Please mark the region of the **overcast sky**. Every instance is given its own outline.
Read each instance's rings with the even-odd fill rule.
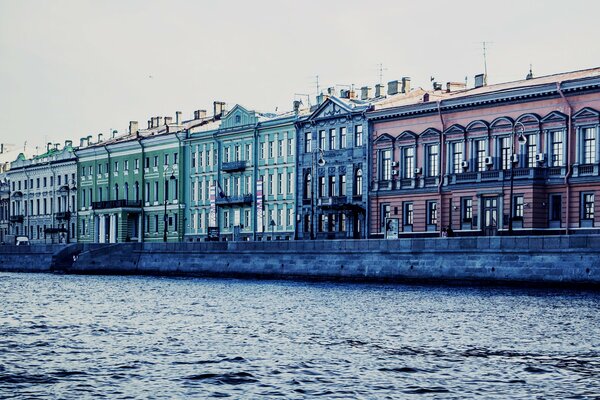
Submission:
[[[430,87],[430,76],[441,82],[466,80],[472,85],[474,75],[483,71],[482,41],[492,42],[488,45],[488,83],[494,83],[525,78],[531,62],[535,76],[600,66],[600,1],[577,1],[477,0],[430,1],[379,0],[309,1],[202,1],[98,0],[56,1],[0,0],[0,142],[22,147],[26,139],[30,155],[47,141],[61,142],[115,129],[125,131],[129,120],[138,120],[143,127],[150,116],[169,116],[180,109],[189,118],[195,109],[211,109],[213,100],[225,100],[230,107],[237,103],[260,111],[289,110],[296,93],[316,95],[316,75],[322,88],[336,84],[361,86],[379,83],[379,63],[383,64],[383,82],[410,75],[413,86]]]

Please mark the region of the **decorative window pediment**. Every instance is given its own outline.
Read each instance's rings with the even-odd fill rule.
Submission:
[[[484,131],[487,132],[488,128],[488,123],[482,120],[476,120],[471,122],[470,122],[465,129],[468,132]]]
[[[387,133],[383,133],[375,139],[373,143],[375,144],[382,143],[393,143],[394,139],[393,136],[392,136]]]
[[[512,129],[513,124],[513,120],[511,118],[507,117],[498,117],[490,124],[490,128],[495,129],[504,129],[508,128]]]
[[[597,121],[600,117],[600,113],[597,111],[589,107],[585,107],[573,115],[573,119],[576,120],[582,120],[584,119],[589,120],[593,120]]]
[[[465,129],[462,125],[456,124],[454,124],[445,130],[445,134],[448,135],[463,134],[465,133]]]
[[[557,111],[553,111],[541,119],[542,124],[543,123],[554,122],[563,122],[567,120],[567,116],[566,115],[562,113]]]
[[[536,114],[532,113],[528,113],[522,115],[517,118],[516,122],[519,122],[525,125],[532,124],[538,125],[540,122],[540,117]]]
[[[417,135],[413,132],[409,130],[407,130],[398,135],[396,139],[399,140],[415,140],[417,137]]]
[[[428,128],[420,134],[420,138],[424,140],[429,139],[439,139],[440,133],[442,132],[437,129],[433,128]]]
[[[329,98],[321,104],[312,114],[309,119],[312,120],[322,118],[329,118],[343,115],[348,114],[351,110],[342,103],[340,101],[336,101],[335,98]]]

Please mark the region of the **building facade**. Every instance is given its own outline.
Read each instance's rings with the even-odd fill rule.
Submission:
[[[213,117],[190,129],[186,142],[186,152],[188,179],[186,186],[186,196],[189,206],[186,216],[186,240],[277,240],[294,239],[295,188],[294,181],[295,155],[295,113],[279,116],[248,110],[240,105],[234,106],[229,112],[225,112],[223,103],[216,103]]]
[[[0,244],[7,244],[7,238],[9,225],[9,221],[10,197],[10,186],[10,185],[5,171],[0,172]]]
[[[370,106],[369,101],[354,99],[352,91],[342,91],[341,97],[329,96],[309,115],[300,119],[297,123],[296,170],[296,230],[298,239],[322,239],[365,238],[368,181],[368,127],[365,115]]]
[[[28,236],[31,243],[67,243],[76,241],[77,203],[77,195],[76,158],[71,141],[66,141],[62,149],[59,144],[48,144],[45,154],[28,159],[21,153],[11,164],[10,170],[5,173],[10,186],[10,215],[8,219],[8,233],[5,237],[6,242],[12,242],[15,236]]]
[[[460,235],[549,234],[598,231],[599,218],[595,210],[596,195],[600,187],[598,138],[600,102],[600,68],[470,89],[438,93],[438,101],[432,101],[426,96],[417,102],[387,109],[374,109],[368,116],[372,131],[372,183],[370,193],[370,237],[392,237],[455,234]]]
[[[178,112],[176,122],[171,124],[171,118],[154,117],[150,120],[147,129],[137,129],[137,122],[131,122],[128,135],[103,140],[100,136],[95,143],[91,143],[91,136],[82,140],[82,146],[77,150],[79,179],[81,183],[78,192],[80,202],[78,235],[81,242],[98,243],[180,241],[183,233],[183,216],[185,204],[180,201],[183,191],[180,184],[183,172],[180,165],[183,148],[182,141],[185,135],[183,125],[180,124]]]

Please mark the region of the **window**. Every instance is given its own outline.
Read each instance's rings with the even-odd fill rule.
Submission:
[[[452,173],[457,174],[462,172],[463,150],[463,142],[453,142],[452,145],[452,156],[451,163],[452,161],[451,167]]]
[[[273,141],[269,141],[268,144],[268,156],[270,159],[274,158],[274,143]]]
[[[462,221],[465,222],[471,222],[473,217],[472,203],[472,199],[470,198],[465,198],[463,199],[462,200]]]
[[[196,152],[192,151],[191,156],[191,168],[195,168],[196,166]]]
[[[581,218],[584,219],[589,220],[593,220],[594,218],[594,194],[592,193],[582,193],[582,214]]]
[[[198,155],[198,165],[199,167],[203,167],[204,163],[203,156],[204,156],[204,152],[199,152]],[[210,160],[210,154],[208,149],[207,152],[207,166]]]
[[[551,158],[551,166],[563,166],[563,143],[562,139],[563,135],[562,131],[555,131],[551,133],[551,149],[552,153]]]
[[[306,154],[312,151],[312,132],[305,132],[304,150]]]
[[[124,160],[124,170],[127,171],[129,170],[129,160]]]
[[[309,199],[313,196],[311,196],[312,189],[311,182],[312,178],[310,172],[309,172],[305,175],[303,193],[305,199]]]
[[[147,182],[145,184],[145,194],[144,196],[145,202],[149,202],[150,200],[150,184],[151,183]]]
[[[412,226],[413,224],[413,203],[411,202],[404,202],[403,205],[403,225],[406,226]]]
[[[47,187],[47,179],[45,176],[43,179],[43,187]],[[33,188],[33,181],[31,178],[31,182],[29,183],[31,183],[30,187]]]
[[[403,174],[404,179],[410,179],[414,178],[414,147],[406,147],[402,149]]]
[[[355,174],[354,191],[354,195],[357,196],[362,196],[362,192],[363,180],[362,171],[361,169],[357,169]]]
[[[229,227],[230,222],[229,219],[229,213],[228,211],[224,211],[223,214],[223,225],[224,229],[228,229]]]
[[[427,147],[427,176],[432,177],[439,175],[439,148],[438,144],[433,144],[428,146]]]
[[[550,195],[549,201],[550,207],[550,221],[561,221],[562,219],[562,196],[560,195]]]
[[[253,193],[252,181],[252,177],[250,176],[246,176],[246,181],[245,186],[246,184],[245,192],[246,194],[250,194]]]
[[[288,140],[287,138],[287,156],[293,156],[293,141],[290,137]]]
[[[245,149],[245,160],[250,161],[252,159],[251,144],[246,144]]]
[[[159,189],[159,185],[158,181],[155,181],[154,184],[154,202],[158,202]]]
[[[339,178],[339,195],[342,196],[346,196],[346,176],[345,174],[341,174]]]
[[[241,117],[240,115],[236,115],[235,118],[235,122],[236,124],[240,124],[241,122]]]
[[[127,201],[129,201],[129,186],[127,182],[125,183],[124,184],[124,188],[123,186],[124,194],[124,199]]]
[[[224,157],[223,161],[225,162],[229,162],[230,158],[230,149],[229,147],[225,147],[224,152]]]
[[[592,164],[596,162],[596,128],[591,127],[582,129],[583,146],[583,164]]]
[[[159,218],[158,214],[155,214],[154,217],[154,221],[155,233],[158,233],[159,231]]]
[[[240,161],[241,159],[241,147],[238,145],[236,145],[234,149],[235,149],[235,160],[233,161]]]
[[[153,167],[158,167],[158,156],[154,156],[153,163]]]
[[[485,171],[486,167],[485,161],[486,155],[486,144],[485,140],[478,140],[474,142],[475,146],[475,160],[476,158],[475,170],[481,172],[481,171]]]
[[[38,188],[39,190],[40,186],[40,178],[37,178],[36,181],[36,188]],[[60,175],[58,178],[60,179]],[[59,184],[60,186],[60,181]]]
[[[522,195],[518,195],[513,197],[513,219],[520,220],[522,220],[524,215],[524,198]]]
[[[138,202],[140,200],[139,183],[136,181],[134,184],[134,201]]]
[[[500,151],[501,165],[501,169],[506,170],[511,169],[511,160],[510,162],[511,154],[511,137],[504,137],[500,139]]]
[[[266,143],[262,142],[260,144],[260,150],[259,148],[260,155],[260,159],[265,159],[265,144]]]
[[[384,181],[389,181],[391,178],[391,150],[389,149],[381,151],[380,156],[380,172],[380,179]]]
[[[282,140],[278,140],[278,144],[277,157],[283,157],[283,153],[284,141]]]
[[[325,196],[325,178],[324,176],[320,176],[318,179],[319,183],[319,189],[318,194],[321,198]]]
[[[251,214],[250,210],[244,210],[244,227],[249,228],[251,227]]]
[[[346,148],[347,132],[345,131],[347,131],[346,127],[341,127],[340,130],[340,137],[339,148],[341,149]]]
[[[146,157],[145,160],[145,168],[149,168],[150,163],[149,159],[150,161],[149,157]]]
[[[288,194],[292,194],[293,192],[293,173],[291,172],[290,171],[287,175],[287,186],[286,191]]]
[[[136,158],[134,161],[134,169],[137,169],[135,170],[139,169],[139,159]]]
[[[326,137],[325,139],[326,134],[324,130],[320,130],[322,131],[319,131],[319,146],[320,150],[325,150],[325,145]]]
[[[178,153],[174,153],[173,156],[173,164],[176,165],[178,164]]]
[[[282,173],[278,173],[277,176],[277,190],[279,195],[283,194],[283,175]]]
[[[334,176],[329,176],[329,185],[328,189],[329,193],[329,196],[332,197],[337,195],[336,190],[336,177]]]
[[[273,174],[269,174],[268,177],[268,193],[269,195],[273,195],[273,182],[274,184]]]
[[[438,216],[437,209],[437,202],[435,201],[428,201],[427,204],[427,224],[430,225],[436,225]]]
[[[336,148],[336,129],[330,129],[329,132],[329,150],[335,150]]]
[[[355,141],[355,147],[358,147],[363,145],[363,126],[361,125],[356,125],[355,128],[355,138],[354,143]]]
[[[169,163],[169,154],[164,154],[164,165],[168,165]]]
[[[116,161],[114,163],[114,172],[118,172],[119,170],[119,163],[120,162]]]
[[[537,135],[530,135],[528,136],[527,137],[527,167],[530,168],[536,167],[537,163],[536,159],[537,151]]]

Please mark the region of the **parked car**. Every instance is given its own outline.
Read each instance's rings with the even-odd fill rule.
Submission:
[[[15,243],[17,246],[24,245],[28,245],[30,244],[29,239],[27,236],[16,236],[15,239]]]

